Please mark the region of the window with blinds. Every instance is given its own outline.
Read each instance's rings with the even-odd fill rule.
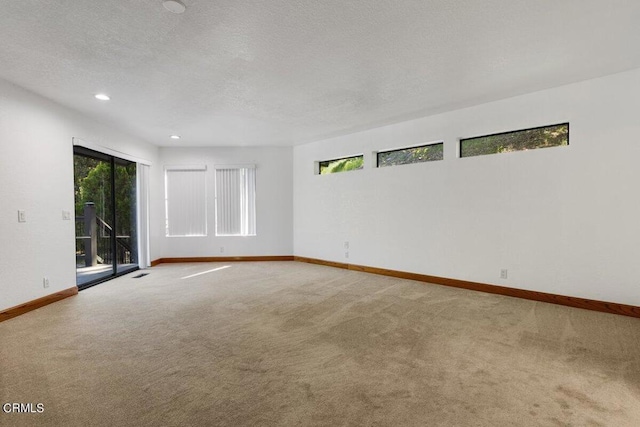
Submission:
[[[216,204],[216,236],[251,236],[256,235],[256,227],[255,188],[256,174],[254,165],[243,165],[241,166],[216,166],[215,176],[216,182]]]
[[[176,167],[165,167],[165,182],[166,236],[207,236],[206,186],[206,166],[178,166]]]

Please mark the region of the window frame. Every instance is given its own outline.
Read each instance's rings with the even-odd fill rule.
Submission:
[[[561,126],[566,126],[567,130],[566,141],[567,139],[567,145],[559,145],[547,147],[540,147],[543,148],[547,148],[569,146],[570,144],[570,121],[533,127],[507,131],[499,132],[471,137],[463,138],[459,138],[458,143],[458,158],[468,158],[496,154],[505,154],[503,153],[491,153],[463,156],[462,151],[462,145],[464,141],[497,136],[505,135],[536,130]],[[539,148],[533,148],[531,149],[527,149],[511,151],[511,153],[516,152],[534,150]]]
[[[207,198],[207,165],[164,165],[164,188],[165,216],[165,237],[172,238],[179,237],[177,238],[204,237],[208,237],[208,211],[207,207],[208,203]],[[170,234],[169,229],[169,190],[168,179],[170,171],[199,171],[204,173],[203,197],[204,213],[204,234]]]
[[[365,169],[364,154],[359,152],[359,154],[349,155],[327,160],[315,161],[315,175],[331,175],[344,172],[349,172],[361,170]],[[354,159],[357,158],[362,158],[363,163],[361,168],[344,171],[333,172],[326,174],[322,174],[322,165],[326,163],[327,164],[342,160]]]
[[[257,236],[257,166],[254,164],[218,164],[214,166],[214,235],[217,237],[253,237]],[[218,230],[218,221],[219,217],[218,202],[219,195],[218,192],[218,170],[241,170],[243,169],[249,169],[253,170],[253,186],[252,202],[250,205],[253,210],[252,214],[248,209],[247,211],[248,219],[253,218],[253,225],[247,228],[252,228],[253,233],[249,233],[243,234],[241,226],[241,232],[236,234],[221,234]],[[245,219],[241,216],[240,221],[241,223]],[[242,209],[240,209],[240,214],[242,215]]]
[[[433,142],[416,144],[417,145],[404,146],[404,147],[374,151],[373,154],[375,161],[375,168],[387,167],[396,166],[401,166],[420,163],[425,163],[433,161],[439,161],[444,160],[444,140],[438,140]],[[443,149],[443,154],[441,159],[420,161],[416,162],[406,163],[394,165],[380,166],[379,154],[384,154],[399,151],[415,149],[425,147],[434,146],[436,145],[441,145]]]

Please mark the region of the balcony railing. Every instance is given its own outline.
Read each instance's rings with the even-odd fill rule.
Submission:
[[[131,236],[127,235],[115,235],[116,250],[115,261],[113,258],[113,250],[111,244],[111,240],[113,233],[113,228],[103,219],[96,215],[95,203],[85,203],[83,216],[76,216],[76,267],[89,267],[101,264],[113,265],[114,263],[119,264],[126,264],[135,263],[132,256],[132,247]]]

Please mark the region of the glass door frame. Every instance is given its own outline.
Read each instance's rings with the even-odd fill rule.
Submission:
[[[103,276],[81,283],[76,280],[77,287],[81,290],[88,288],[112,279],[119,276],[130,273],[139,269],[137,250],[137,236],[138,232],[137,227],[137,188],[138,184],[137,179],[137,170],[138,166],[136,162],[128,160],[87,148],[80,145],[73,145],[74,167],[75,169],[75,156],[81,156],[91,158],[109,163],[110,167],[110,172],[109,177],[111,192],[110,196],[111,212],[111,218],[108,219],[112,225],[109,231],[110,236],[111,274]],[[118,219],[117,210],[116,165],[127,165],[129,164],[136,164],[136,179],[134,179],[134,188],[132,194],[136,195],[132,200],[135,205],[133,209],[134,215],[132,230],[136,234],[135,239],[135,243],[136,262],[132,265],[126,268],[122,269],[118,267],[117,246],[117,223]],[[75,203],[75,193],[74,195],[74,205]]]

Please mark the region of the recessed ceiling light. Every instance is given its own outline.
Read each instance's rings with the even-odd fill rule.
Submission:
[[[101,94],[95,94],[95,98],[99,100],[106,101],[110,100],[110,97],[108,95],[99,93]]]
[[[163,6],[169,11],[176,14],[181,14],[186,10],[186,6],[181,2],[177,0],[167,0],[163,2]]]
[[[178,135],[171,135],[170,137],[171,139],[175,139],[176,140],[182,138]]]

